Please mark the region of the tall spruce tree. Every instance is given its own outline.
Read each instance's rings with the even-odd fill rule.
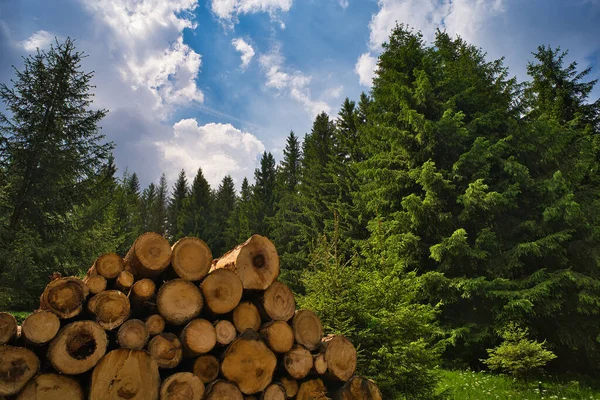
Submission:
[[[208,244],[215,255],[222,255],[227,251],[225,234],[227,227],[227,222],[236,205],[236,198],[235,187],[233,179],[230,175],[226,175],[222,180],[218,188],[215,196],[214,211],[214,228],[212,237],[209,239]]]
[[[254,175],[255,181],[253,186],[252,207],[252,226],[254,233],[268,236],[270,234],[272,219],[275,214],[276,190],[276,177],[275,160],[272,154],[265,151],[262,156],[260,162],[260,168],[255,169]]]
[[[209,183],[205,178],[202,170],[200,167],[192,183],[189,196],[185,202],[183,211],[184,217],[184,224],[183,233],[186,235],[197,236],[208,243],[213,235],[213,205],[214,201],[212,192]]]
[[[168,212],[168,230],[169,236],[172,240],[176,240],[184,236],[185,236],[184,229],[184,223],[185,219],[183,209],[189,193],[187,178],[184,170],[182,169],[179,174],[177,180],[173,186],[171,198],[169,199]]]
[[[226,248],[230,249],[248,239],[253,233],[251,224],[252,198],[253,189],[246,178],[244,178],[241,185],[240,195],[236,203],[236,205],[227,222],[227,229],[225,234],[226,240]]]

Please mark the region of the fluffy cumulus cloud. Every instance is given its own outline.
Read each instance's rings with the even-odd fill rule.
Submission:
[[[230,25],[237,22],[237,17],[242,14],[248,14],[262,12],[266,12],[276,21],[278,12],[286,12],[290,10],[293,0],[211,0],[211,8],[214,14],[219,18]],[[282,22],[280,27],[285,28]]]
[[[307,112],[313,117],[322,112],[331,113],[331,108],[326,102],[312,99],[309,85],[311,81],[311,77],[304,74],[300,71],[294,70],[286,67],[284,58],[280,53],[277,47],[269,53],[261,55],[259,61],[262,68],[265,73],[266,79],[265,87],[274,89],[281,94],[286,94],[303,105]]]
[[[370,52],[366,52],[361,55],[358,60],[355,66],[355,71],[359,77],[359,83],[364,86],[370,87],[372,85],[372,81],[374,77],[377,62],[377,58],[373,56]]]
[[[54,35],[51,33],[44,30],[39,30],[33,34],[27,39],[21,42],[22,47],[29,52],[35,52],[39,48],[40,50],[49,47],[54,40]]]
[[[232,44],[237,51],[241,53],[241,59],[242,63],[241,66],[242,70],[245,70],[251,61],[255,54],[253,47],[251,45],[241,38],[236,38],[232,40]]]
[[[263,143],[250,133],[239,130],[230,124],[214,123],[199,126],[195,119],[182,119],[173,126],[173,136],[167,140],[155,142],[155,144],[163,156],[166,169],[169,173],[168,178],[172,182],[176,177],[177,171],[184,169],[189,177],[195,176],[198,167],[202,167],[203,172],[212,187],[217,187],[224,176],[230,174],[238,185],[245,176],[251,176],[256,160],[265,149]]]

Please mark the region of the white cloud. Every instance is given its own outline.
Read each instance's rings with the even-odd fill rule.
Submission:
[[[27,39],[21,43],[22,47],[27,51],[32,52],[39,48],[40,50],[50,46],[54,39],[54,34],[51,33],[44,30],[39,30],[33,34]]]
[[[272,19],[277,20],[277,12],[286,12],[290,10],[293,0],[211,0],[211,8],[214,14],[221,19],[227,22],[231,25],[237,22],[237,17],[242,14],[248,14],[262,12],[266,12],[270,15]],[[281,29],[285,29],[285,24],[280,22]]]
[[[206,178],[212,187],[217,187],[224,176],[230,174],[238,185],[245,176],[251,176],[258,157],[265,149],[263,143],[253,134],[239,130],[230,124],[212,123],[200,126],[195,119],[183,119],[173,125],[173,136],[167,140],[154,142],[164,158],[166,170],[170,172],[169,180],[174,181],[179,170],[184,169],[187,175],[193,177],[200,166]]]
[[[237,51],[241,53],[241,60],[242,62],[241,67],[244,71],[254,56],[255,54],[253,47],[241,38],[236,38],[232,40],[232,44]]]
[[[339,86],[330,88],[324,91],[321,97],[327,99],[339,99],[342,94],[344,88],[343,84]]]
[[[373,56],[368,52],[362,54],[359,58],[355,66],[355,71],[359,77],[359,83],[364,86],[371,87],[372,85],[372,81],[375,75],[375,70],[377,66],[377,58]]]
[[[340,5],[343,9],[346,9],[349,5],[349,0],[338,0]]]
[[[306,76],[300,71],[287,68],[284,65],[285,59],[280,53],[277,47],[269,53],[261,55],[259,62],[265,73],[266,79],[266,87],[275,89],[280,93],[286,93],[292,98],[301,103],[309,113],[313,117],[322,112],[331,113],[331,108],[325,101],[312,100],[309,85],[311,81],[311,76]]]

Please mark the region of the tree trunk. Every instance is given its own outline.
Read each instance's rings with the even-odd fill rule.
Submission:
[[[163,332],[166,325],[164,318],[158,314],[153,314],[146,318],[145,323],[147,327],[150,336],[154,336],[159,334]]]
[[[200,287],[209,311],[215,314],[224,314],[230,312],[236,308],[240,301],[243,293],[243,288],[242,283],[238,276],[233,272],[228,270],[217,270],[212,272],[205,278]]]
[[[118,349],[110,352],[99,362],[93,372],[91,382],[89,400],[158,400],[159,396],[160,377],[157,364],[147,352],[138,350]]]
[[[88,308],[89,312],[95,315],[96,321],[103,328],[107,330],[111,330],[119,327],[125,321],[130,317],[130,302],[126,295],[117,290],[106,290],[92,297],[88,303]]]
[[[182,331],[180,336],[180,340],[183,346],[185,357],[193,357],[210,352],[214,347],[217,342],[217,334],[212,323],[204,319],[194,319],[187,324]]]
[[[39,370],[40,362],[36,355],[30,350],[24,348],[5,345],[0,345],[0,396],[9,396],[17,394]]]
[[[114,253],[108,253],[104,254],[98,258],[88,272],[88,276],[99,275],[109,280],[117,278],[124,269],[124,262],[122,258],[118,255]]]
[[[40,308],[51,311],[61,318],[66,319],[77,316],[83,310],[83,304],[89,293],[89,289],[80,279],[73,277],[67,277],[65,278],[59,278],[54,280],[48,284],[43,293],[40,300]]]
[[[176,279],[164,283],[159,290],[157,296],[157,305],[160,315],[164,318],[166,322],[175,325],[183,325],[199,315],[202,310],[204,301],[202,294],[197,286],[190,282],[182,279]]]
[[[375,383],[372,381],[361,377],[355,376],[350,379],[343,387],[338,390],[335,397],[336,400],[382,400],[382,395]]]
[[[143,349],[148,341],[149,337],[149,333],[148,328],[144,322],[137,319],[130,319],[123,323],[119,329],[117,335],[117,340],[120,347],[128,349],[139,350]]]
[[[171,248],[167,240],[157,233],[149,232],[138,237],[133,245],[125,257],[124,260],[128,267],[132,270],[134,274],[142,278],[147,277],[155,277],[161,274],[168,266],[171,260]]]
[[[313,365],[313,359],[311,354],[304,346],[296,344],[289,352],[285,353],[283,360],[284,362],[284,366],[289,375],[296,379],[304,379],[309,373]]]
[[[219,361],[215,356],[211,355],[202,355],[195,360],[193,368],[193,373],[199,377],[203,383],[207,384],[217,379],[219,373],[220,367]]]
[[[327,395],[327,390],[323,383],[322,379],[313,379],[315,380],[304,381],[300,386],[299,390],[297,394],[296,400],[329,400],[329,397]]]
[[[93,276],[87,276],[83,281],[87,286],[89,290],[89,293],[93,294],[97,294],[105,290],[107,286],[107,279],[100,275],[95,275]]]
[[[126,294],[129,294],[129,292],[135,281],[134,277],[132,273],[128,271],[122,271],[118,276],[115,282],[115,287],[116,289],[121,291]]]
[[[356,369],[357,357],[356,349],[348,339],[341,335],[330,335],[322,339],[321,352],[324,356],[327,367],[327,373],[331,378],[342,381],[348,381],[353,375]]]
[[[28,316],[24,321],[21,327],[21,333],[28,343],[35,345],[43,345],[49,343],[57,334],[60,328],[60,320],[54,313],[44,310],[39,310]]]
[[[275,280],[279,274],[280,268],[279,257],[274,245],[268,238],[258,235],[253,236],[224,255],[221,258],[214,261],[211,270],[226,269],[234,271],[241,278],[244,289],[266,290]]]
[[[271,320],[289,321],[294,315],[296,307],[294,296],[292,292],[287,285],[279,281],[275,281],[266,290],[262,298],[262,306],[264,311]]]
[[[285,389],[282,385],[277,383],[273,383],[268,386],[261,395],[260,400],[285,400],[287,398]]]
[[[190,281],[198,281],[202,279],[208,274],[213,260],[211,251],[204,241],[198,238],[192,237],[185,237],[176,242],[172,247],[172,252],[171,265],[175,273],[182,279]]]
[[[84,400],[84,393],[79,382],[72,378],[62,375],[50,373],[38,375],[31,380],[29,382],[16,398],[16,400]]]
[[[217,380],[207,386],[205,400],[245,400],[239,388],[234,384],[230,382],[223,380]]]
[[[251,329],[257,332],[260,328],[261,322],[261,316],[257,307],[251,302],[242,302],[234,309],[233,314],[233,324],[235,325],[235,329],[240,333],[242,333],[247,329]]]
[[[295,341],[305,347],[309,350],[312,351],[318,348],[321,342],[323,335],[322,323],[316,314],[309,310],[298,310],[293,318],[292,325]]]
[[[106,333],[99,324],[92,321],[79,321],[72,323],[61,329],[50,345],[48,350],[47,357],[56,371],[69,375],[76,375],[87,371],[94,367],[106,352],[108,341]]]
[[[293,398],[296,396],[299,389],[299,385],[297,381],[297,380],[294,379],[287,376],[283,376],[281,380],[281,383],[285,389],[287,398]]]
[[[221,366],[221,372],[225,378],[237,384],[243,394],[252,394],[257,393],[263,390],[271,383],[273,374],[277,361],[275,356],[264,343],[256,332],[247,329],[243,334],[238,337],[227,349],[224,354]]]
[[[222,346],[226,346],[235,340],[237,334],[235,326],[231,322],[226,320],[215,321],[214,326],[216,333],[216,337],[217,343]]]
[[[0,312],[0,345],[7,344],[11,342],[16,339],[17,333],[17,324],[16,320],[13,315],[5,312]]]
[[[166,369],[175,368],[180,364],[183,355],[182,344],[175,334],[171,333],[161,333],[151,339],[148,345],[148,350],[160,368]]]
[[[278,353],[285,353],[291,350],[294,344],[294,336],[292,328],[285,322],[281,321],[274,321],[266,324],[260,329],[260,333],[266,343],[273,352]]]
[[[200,400],[204,397],[205,388],[204,383],[195,375],[189,372],[179,372],[168,377],[163,383],[160,390],[160,400]]]

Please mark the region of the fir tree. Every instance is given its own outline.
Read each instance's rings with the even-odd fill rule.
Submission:
[[[254,234],[256,233],[268,236],[270,232],[271,219],[275,213],[276,189],[276,183],[275,160],[271,153],[264,152],[260,161],[260,168],[256,169],[254,173],[255,182],[253,188],[253,196],[252,200],[253,210],[252,221]]]
[[[171,198],[169,199],[168,214],[169,215],[168,222],[168,229],[169,235],[174,241],[184,236],[183,228],[184,220],[183,210],[188,194],[188,185],[185,171],[182,169],[179,174],[176,182],[173,187]]]
[[[236,198],[235,187],[232,176],[228,175],[224,177],[219,186],[215,196],[214,217],[214,232],[208,243],[214,254],[222,255],[226,250],[227,252],[225,234],[227,226],[227,222],[236,205]]]
[[[183,211],[185,220],[183,233],[186,235],[196,236],[202,239],[208,243],[213,234],[213,198],[210,186],[204,175],[200,167],[192,183],[189,196],[185,202]]]

